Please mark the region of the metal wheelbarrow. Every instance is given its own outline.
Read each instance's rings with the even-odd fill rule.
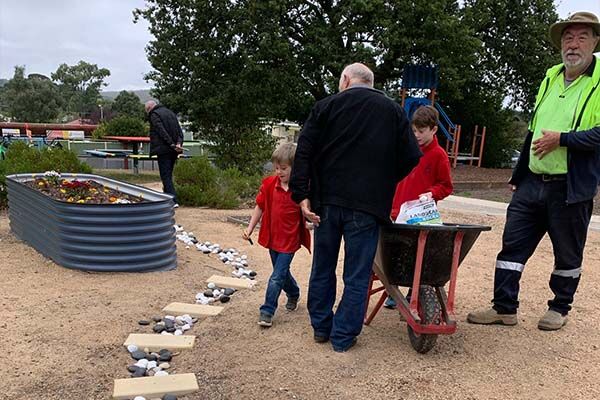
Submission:
[[[397,309],[406,321],[411,346],[419,353],[426,353],[434,347],[438,334],[453,334],[456,330],[456,322],[454,314],[454,302],[458,267],[470,250],[482,231],[492,230],[490,226],[451,224],[434,225],[389,224],[381,227],[378,254],[374,263],[369,288],[366,307],[368,309],[371,296],[383,292],[370,314],[366,314],[364,324],[368,326],[389,296],[395,300]],[[412,293],[406,297],[400,292],[398,286],[409,287]],[[381,285],[375,286],[375,281],[380,281]],[[444,287],[449,282],[447,294]]]

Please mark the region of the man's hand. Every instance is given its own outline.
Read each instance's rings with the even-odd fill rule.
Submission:
[[[315,226],[318,226],[320,222],[320,216],[319,216],[311,210],[310,200],[306,199],[303,199],[299,204],[302,212],[305,218]]]
[[[546,130],[542,130],[542,134],[543,136],[533,141],[532,146],[535,155],[541,160],[546,155],[553,151],[560,146],[560,132]]]
[[[177,153],[183,153],[183,148],[181,144],[177,144],[174,149]]]
[[[509,185],[510,190],[511,192],[515,192],[517,190],[517,186],[515,185]]]

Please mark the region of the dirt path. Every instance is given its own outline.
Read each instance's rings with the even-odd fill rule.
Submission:
[[[383,310],[363,332],[356,347],[346,354],[335,354],[329,345],[314,344],[305,304],[310,258],[306,251],[299,252],[293,262],[293,270],[303,290],[300,310],[294,313],[278,312],[273,329],[263,331],[255,324],[271,267],[265,250],[239,240],[239,227],[223,222],[226,215],[250,213],[246,210],[230,212],[181,208],[177,210],[177,221],[201,239],[239,248],[248,254],[260,280],[257,290],[236,293],[222,314],[198,323],[190,333],[198,335],[197,347],[176,357],[172,363],[176,372],[194,372],[198,378],[201,390],[185,399],[496,399],[600,399],[600,306],[597,300],[600,296],[600,233],[589,234],[583,277],[569,324],[561,332],[549,333],[537,330],[536,323],[550,294],[547,281],[553,262],[549,241],[545,239],[528,266],[522,282],[521,310],[518,326],[512,328],[474,326],[463,322],[468,311],[488,304],[491,294],[494,256],[499,249],[503,219],[450,212],[444,214],[445,220],[491,224],[494,230],[482,235],[460,269],[457,293],[458,333],[440,338],[436,347],[428,355],[418,355],[410,346],[405,326],[394,311]],[[94,274],[68,270],[49,261],[10,235],[7,215],[0,215],[0,273],[2,277],[0,324],[3,387],[0,391],[0,399],[55,399],[68,400],[109,399],[114,379],[128,377],[126,366],[131,362],[122,344],[129,332],[149,332],[149,327],[138,326],[137,321],[160,313],[162,307],[172,301],[191,302],[209,275],[221,272],[228,275],[229,269],[216,258],[178,245],[179,268],[172,272],[137,274]]]

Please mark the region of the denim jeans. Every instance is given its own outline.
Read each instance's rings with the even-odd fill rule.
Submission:
[[[501,252],[497,255],[495,274],[493,308],[501,314],[516,314],[519,303],[518,296],[520,287],[519,282],[526,263],[533,253],[544,235],[548,233],[553,246],[554,256],[554,270],[551,275],[549,285],[554,295],[554,299],[548,301],[548,308],[565,315],[569,312],[580,279],[584,248],[593,206],[593,200],[572,204],[566,204],[567,180],[559,181],[543,182],[540,177],[530,173],[518,187],[508,207]]]
[[[176,193],[173,182],[173,172],[177,158],[177,153],[173,152],[166,154],[159,154],[157,157],[157,161],[159,169],[160,176],[163,186],[163,192],[172,195],[174,203],[177,203],[176,197]]]
[[[282,290],[286,293],[287,297],[293,299],[298,299],[300,295],[300,290],[296,281],[290,271],[290,265],[295,253],[280,253],[273,250],[269,250],[270,255],[273,266],[273,272],[269,279],[266,291],[264,304],[260,308],[260,312],[268,315],[273,316],[277,308],[278,303],[278,299]]]
[[[379,226],[375,217],[364,212],[336,206],[327,205],[317,210],[322,222],[315,229],[314,253],[308,293],[308,308],[315,335],[330,338],[334,350],[343,351],[351,345],[353,338],[360,334],[363,323],[369,282],[379,234]],[[333,308],[336,298],[336,269],[342,236],[344,240],[344,268],[343,272],[344,288],[342,296],[334,315]]]

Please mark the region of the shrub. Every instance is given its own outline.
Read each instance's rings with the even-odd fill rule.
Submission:
[[[63,173],[92,173],[91,167],[79,160],[74,152],[66,149],[50,148],[46,148],[41,151],[29,146],[26,142],[17,141],[10,144],[5,160],[0,161],[0,208],[5,207],[7,203],[6,193],[5,176],[18,173],[27,173],[44,172],[49,170],[53,170]]]
[[[206,157],[198,157],[188,160],[182,160],[177,163],[174,173],[178,202],[183,205],[192,206],[205,206],[213,208],[229,209],[240,207],[240,202],[254,196],[260,185],[260,175],[244,176],[239,170],[232,168],[221,170],[213,166]]]
[[[93,137],[98,139],[107,136],[130,136],[139,137],[148,136],[149,130],[149,125],[141,119],[131,116],[123,115],[114,118],[107,122],[103,122],[93,133]]]

